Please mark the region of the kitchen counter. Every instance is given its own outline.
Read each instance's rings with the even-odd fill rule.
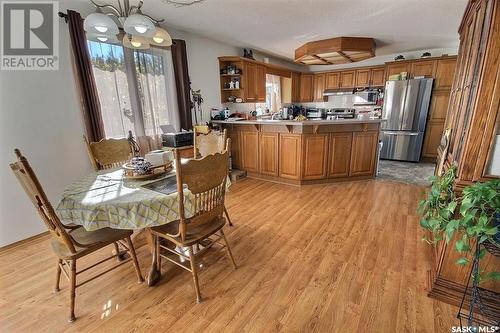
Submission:
[[[336,120],[308,120],[304,121],[272,120],[211,121],[213,125],[226,129],[231,140],[231,153],[233,168],[246,171],[249,177],[297,185],[366,179],[374,178],[377,163],[379,134],[381,124],[386,119],[338,119]]]
[[[268,119],[264,120],[240,120],[236,121],[226,120],[214,120],[210,122],[217,124],[249,124],[253,125],[258,124],[286,125],[299,126],[322,125],[343,124],[348,124],[371,123],[378,123],[385,122],[387,119],[360,119],[357,118],[353,119],[320,120],[306,120],[302,121],[290,120],[272,120]]]

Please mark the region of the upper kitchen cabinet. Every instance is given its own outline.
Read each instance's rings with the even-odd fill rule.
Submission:
[[[292,85],[291,102],[294,103],[300,102],[300,80],[301,76],[300,73],[292,72],[291,77]]]
[[[423,76],[427,78],[431,78],[434,77],[435,73],[436,65],[436,60],[427,60],[425,61],[416,61],[411,63],[410,71],[411,75],[410,77],[412,78],[420,76]]]
[[[370,72],[371,72],[370,68],[364,68],[356,70],[356,74],[355,76],[356,82],[355,86],[358,87],[368,87],[370,84]]]
[[[391,63],[387,63],[385,67],[385,70],[386,80],[388,80],[390,76],[401,73],[402,72],[409,72],[410,68],[409,63],[407,62],[393,62]]]
[[[371,81],[370,85],[376,87],[383,87],[385,84],[385,67],[383,66],[379,66],[377,67],[373,67],[371,70]]]
[[[315,74],[314,77],[313,87],[314,95],[313,97],[315,102],[320,102],[324,101],[324,96],[323,96],[325,88],[325,74]]]
[[[243,102],[249,102],[253,103],[260,102],[265,102],[266,94],[265,87],[266,69],[265,65],[257,62],[239,57],[231,56],[219,57],[220,78],[221,102],[226,103],[232,101],[237,98],[241,98]]]
[[[355,70],[351,70],[349,71],[344,71],[340,72],[340,88],[354,88],[355,84]]]
[[[314,75],[312,74],[302,74],[300,78],[300,102],[312,102],[313,100],[313,83]]]
[[[439,90],[443,89],[450,90],[452,86],[455,69],[457,60],[456,57],[449,57],[451,58],[437,60],[437,64],[436,68],[435,75],[434,89]]]
[[[329,72],[331,73],[326,73],[326,85],[325,83],[326,89],[338,89],[340,86],[340,72]]]

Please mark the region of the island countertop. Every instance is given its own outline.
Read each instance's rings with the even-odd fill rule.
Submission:
[[[272,181],[299,185],[315,183],[369,179],[375,176],[378,146],[381,125],[386,119],[366,119],[308,120],[304,121],[282,120],[250,120],[228,121],[212,121],[213,125],[226,129],[228,137],[231,138],[231,152],[233,168],[246,171],[248,176]]]
[[[319,120],[306,120],[302,121],[292,120],[272,120],[268,119],[256,120],[240,120],[236,121],[232,120],[212,120],[211,122],[215,124],[226,124],[255,125],[260,124],[296,126],[314,126],[319,125],[352,124],[375,123],[381,123],[386,121],[386,119],[381,119],[377,118],[375,119],[367,118],[363,119],[359,118],[355,118],[353,119]]]

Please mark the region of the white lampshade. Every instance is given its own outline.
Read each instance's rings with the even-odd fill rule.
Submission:
[[[93,13],[88,15],[84,21],[84,30],[90,33],[96,34],[107,35],[109,36],[114,35],[118,35],[119,31],[117,24],[108,16],[102,13]]]
[[[150,47],[150,40],[143,37],[137,36],[132,36],[130,39],[129,37],[125,35],[122,40],[123,46],[124,46],[131,49],[137,49],[142,50],[149,49]]]
[[[155,35],[156,28],[153,22],[146,16],[139,14],[133,14],[126,18],[125,23],[124,21],[123,27],[126,33],[136,36],[146,37],[150,38]]]
[[[168,32],[164,29],[160,27],[156,27],[156,32],[154,36],[152,38],[151,44],[159,46],[162,46],[167,47],[172,45],[172,39]]]

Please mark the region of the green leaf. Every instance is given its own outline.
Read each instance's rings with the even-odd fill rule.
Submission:
[[[481,244],[488,239],[488,236],[486,235],[482,235],[479,239],[479,243]]]
[[[457,265],[459,265],[463,266],[468,264],[469,262],[469,260],[467,258],[463,257],[459,259],[456,262]]]
[[[490,273],[486,274],[486,279],[489,279],[493,280],[500,281],[500,272],[492,271],[494,272],[488,272]]]
[[[484,232],[488,235],[493,235],[497,234],[499,230],[498,227],[495,227],[488,229]]]
[[[422,218],[420,221],[421,228],[422,227],[426,229],[430,229],[430,226],[427,220]]]
[[[479,259],[482,259],[485,255],[487,251],[486,252],[486,248],[485,250],[484,248],[480,250],[479,255]]]
[[[458,240],[455,245],[457,251],[459,252],[463,252],[470,251],[470,248],[468,244],[462,239],[460,240]]]

